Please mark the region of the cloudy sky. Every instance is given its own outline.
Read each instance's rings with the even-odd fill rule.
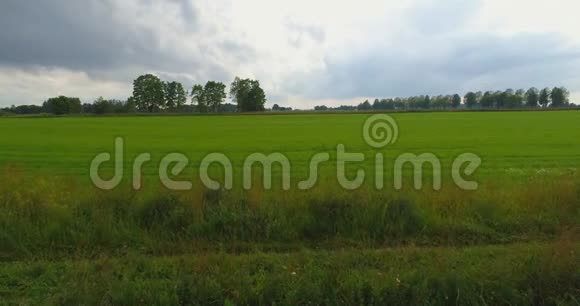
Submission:
[[[464,93],[469,90],[496,90],[509,88],[566,86],[572,93],[572,102],[580,102],[580,2],[576,0],[288,0],[49,0],[43,1],[3,0],[0,4],[0,105],[39,104],[48,97],[58,95],[78,96],[88,103],[99,96],[124,99],[130,96],[132,80],[143,73],[154,73],[166,80],[179,80],[187,87],[212,79],[229,84],[235,76],[258,78],[266,91],[269,102],[300,108],[308,108],[320,104],[335,105],[357,103],[366,98],[431,94]]]

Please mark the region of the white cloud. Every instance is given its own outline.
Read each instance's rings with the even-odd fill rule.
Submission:
[[[126,98],[131,89],[130,85],[122,82],[92,79],[85,72],[76,72],[58,68],[39,68],[28,70],[24,70],[12,68],[2,68],[0,71],[0,106],[5,106],[25,104],[40,104],[49,97],[64,95],[78,97],[85,101],[92,101],[105,93],[112,98]]]
[[[580,43],[580,38],[578,31],[580,28],[580,20],[577,15],[580,10],[580,2],[576,0],[511,0],[507,1],[493,0],[485,0],[476,18],[473,23],[475,28],[484,31],[508,35],[523,33],[555,33],[566,36],[570,43]]]

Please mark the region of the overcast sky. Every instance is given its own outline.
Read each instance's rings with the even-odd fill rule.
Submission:
[[[566,86],[572,93],[572,102],[580,102],[580,0],[289,0],[285,1],[267,0],[50,0],[43,1],[2,0],[0,4],[0,105],[39,104],[48,97],[59,95],[77,96],[87,103],[99,96],[124,99],[131,95],[133,81],[139,74],[154,73],[166,80],[178,80],[189,89],[194,84],[216,79],[229,85],[235,76],[260,79],[270,103],[307,109],[319,104],[333,105],[358,103],[365,98],[463,93],[469,90],[501,90],[509,88]]]

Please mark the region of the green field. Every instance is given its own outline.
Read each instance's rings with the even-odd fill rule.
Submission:
[[[152,153],[153,162],[146,165],[146,172],[154,173],[159,159],[169,152],[180,152],[189,157],[194,169],[204,155],[214,152],[223,152],[231,158],[235,167],[241,167],[243,159],[250,154],[257,152],[264,153],[279,152],[287,154],[296,172],[304,169],[313,153],[326,152],[335,152],[337,144],[344,144],[349,152],[367,153],[367,164],[371,162],[374,150],[363,141],[362,134],[363,124],[370,115],[360,114],[310,115],[158,117],[57,118],[33,119],[0,119],[0,128],[3,132],[0,148],[0,165],[9,165],[28,170],[39,170],[50,174],[87,176],[90,161],[99,152],[113,152],[114,139],[119,136],[125,139],[127,166],[138,153]],[[481,167],[481,174],[495,176],[509,169],[576,169],[580,163],[580,112],[576,111],[561,112],[425,113],[406,113],[393,115],[399,126],[399,139],[397,143],[383,150],[387,156],[395,157],[402,153],[435,153],[446,166],[460,153],[471,152],[480,155],[485,163]]]
[[[580,173],[580,111],[548,112],[454,112],[393,114],[399,129],[398,141],[384,149],[375,150],[362,139],[363,124],[370,114],[317,114],[222,116],[0,118],[0,292],[0,302],[11,304],[260,304],[264,305],[329,304],[541,304],[579,305],[580,270]],[[403,190],[375,190],[371,171],[361,189],[346,191],[336,183],[335,157],[337,144],[344,144],[348,152],[364,153],[365,161],[348,167],[350,176],[360,167],[372,171],[375,154],[384,153],[386,181],[390,181],[393,161],[402,153],[433,153],[442,161],[443,186],[439,192],[428,186],[420,191],[412,190],[412,180],[407,176]],[[129,177],[133,159],[140,153],[151,153],[152,161],[145,164],[146,182],[142,191],[133,191],[127,177],[115,191],[100,191],[90,183],[89,164],[98,153],[113,152],[115,136],[125,140],[125,169]],[[264,190],[257,185],[245,191],[240,184],[243,160],[252,153],[284,153],[292,164],[292,190]],[[197,181],[196,170],[205,154],[221,152],[231,158],[236,178],[233,190],[210,191]],[[160,158],[173,151],[186,155],[191,163],[180,177],[194,182],[192,190],[175,192],[160,186],[157,176]],[[467,152],[479,155],[484,162],[470,178],[479,182],[477,191],[465,191],[455,187],[448,172],[455,157]],[[296,190],[296,183],[307,178],[310,157],[323,152],[331,153],[331,161],[322,166],[319,186],[307,191]],[[111,171],[111,162],[103,172]]]

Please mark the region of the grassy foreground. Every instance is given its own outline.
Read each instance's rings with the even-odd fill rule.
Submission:
[[[185,193],[154,191],[144,193],[94,191],[72,181],[25,176],[9,169],[1,176],[4,183],[0,188],[0,300],[8,304],[203,305],[397,305],[405,304],[427,305],[577,305],[580,292],[580,247],[578,227],[580,216],[580,185],[577,177],[537,178],[518,184],[484,184],[488,188],[471,194],[455,190],[389,193],[366,190],[347,192],[325,187],[315,192],[268,193],[255,189],[245,192],[219,193],[197,190]],[[22,188],[31,183],[35,188]]]
[[[115,256],[129,251],[152,255],[171,255],[204,251],[250,252],[255,251],[284,251],[315,247],[331,248],[354,247],[369,248],[406,245],[439,246],[453,246],[550,240],[580,224],[580,178],[574,176],[554,177],[537,177],[521,183],[502,184],[486,183],[479,191],[470,193],[454,189],[416,192],[409,190],[392,193],[370,189],[347,191],[329,186],[310,191],[266,192],[258,188],[247,191],[213,192],[199,188],[190,192],[171,192],[160,189],[141,192],[123,190],[104,192],[63,180],[19,175],[15,171],[5,170],[0,188],[0,260],[47,259],[70,257],[93,257],[103,254]]]
[[[580,293],[580,245],[564,238],[553,244],[537,244],[459,248],[405,248],[385,250],[339,251],[303,251],[285,254],[269,254],[257,253],[246,255],[210,254],[170,257],[149,257],[129,255],[117,258],[102,258],[91,260],[70,260],[58,262],[9,263],[0,267],[0,297],[5,303],[24,304],[80,304],[123,305],[143,304],[174,305],[402,305],[578,305]]]

